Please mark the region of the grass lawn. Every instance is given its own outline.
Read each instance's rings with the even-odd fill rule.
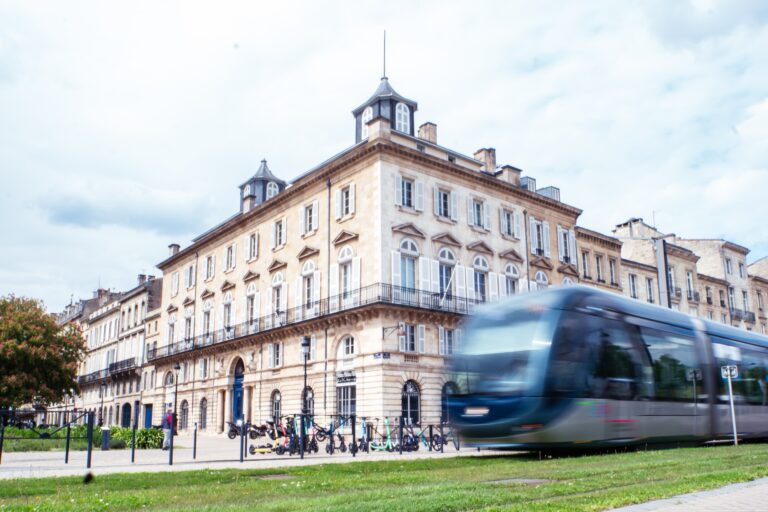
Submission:
[[[122,474],[98,476],[88,486],[76,477],[14,480],[0,480],[0,510],[111,510],[250,510],[271,511],[321,510],[344,511],[379,510],[383,511],[508,510],[600,510],[768,476],[768,445],[754,444],[736,447],[726,446],[567,457],[539,460],[537,456],[514,454],[508,456],[400,461],[395,454],[392,461],[308,466],[281,470],[231,470]],[[535,483],[517,481],[513,479],[545,480]]]

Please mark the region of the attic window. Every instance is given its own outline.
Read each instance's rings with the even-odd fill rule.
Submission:
[[[454,163],[456,162],[456,157],[452,155],[448,155],[448,157],[447,157],[449,162]]]
[[[279,190],[278,185],[274,182],[270,182],[267,184],[266,193],[266,198],[269,199],[273,197],[278,194]]]
[[[410,110],[408,106],[403,103],[398,103],[396,107],[396,119],[395,130],[406,133],[410,133]]]
[[[369,106],[363,111],[361,119],[361,139],[365,139],[368,138],[368,124],[371,120],[373,116],[373,112],[372,107]]]
[[[422,151],[420,152],[425,152],[425,146],[422,144],[417,144],[417,150]]]

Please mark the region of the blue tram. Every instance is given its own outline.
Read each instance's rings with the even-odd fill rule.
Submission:
[[[489,448],[519,448],[523,449],[576,448],[678,442],[702,443],[726,438],[731,435],[728,383],[721,378],[720,366],[737,365],[740,373],[733,386],[739,438],[768,438],[768,337],[695,318],[678,312],[587,287],[572,286],[523,295],[482,308],[467,323],[463,345],[451,364],[451,378],[457,385],[457,392],[448,398],[449,417],[468,445]]]

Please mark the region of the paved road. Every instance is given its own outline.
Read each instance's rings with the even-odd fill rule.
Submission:
[[[749,512],[768,511],[768,478],[762,478],[754,481],[730,485],[722,488],[706,491],[687,494],[668,499],[660,500],[616,509],[612,512],[687,512],[691,511],[702,512],[716,511],[721,512]]]
[[[103,451],[93,449],[91,470],[94,475],[113,473],[172,471],[234,468],[261,469],[327,463],[344,463],[359,460],[391,460],[403,457],[408,459],[455,456],[478,456],[477,450],[464,449],[457,453],[450,443],[443,454],[426,451],[423,446],[418,452],[400,454],[387,452],[359,453],[355,458],[349,453],[337,453],[331,456],[324,453],[307,455],[303,461],[297,456],[269,454],[248,456],[243,463],[239,462],[239,440],[230,440],[224,436],[198,436],[197,458],[193,460],[192,436],[180,435],[175,439],[174,466],[168,466],[168,452],[160,450],[136,450],[136,462],[131,464],[131,453],[130,449]],[[86,451],[71,451],[69,464],[64,464],[64,453],[60,451],[45,452],[3,453],[0,465],[0,479],[79,475],[86,474]],[[481,455],[488,455],[489,451],[484,451]]]

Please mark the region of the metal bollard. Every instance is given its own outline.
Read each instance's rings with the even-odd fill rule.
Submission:
[[[194,423],[193,438],[193,460],[196,459],[197,443],[197,436],[198,426],[197,422]]]
[[[433,435],[433,425],[430,424],[429,427],[429,436],[428,451],[430,452],[432,451]]]
[[[353,457],[356,457],[357,448],[356,429],[356,415],[353,414],[351,417],[352,419],[352,447],[351,451]]]
[[[131,463],[135,463],[135,457],[136,439],[137,421],[135,420],[132,427],[131,451]]]
[[[87,462],[86,466],[89,470],[91,468],[92,456],[93,438],[94,416],[94,411],[87,412]]]
[[[305,416],[303,413],[300,417],[300,458],[303,459],[304,457],[305,431]]]
[[[399,427],[399,438],[400,448],[399,452],[401,456],[403,452],[404,439],[403,438],[404,418],[400,416]]]
[[[67,423],[66,439],[65,450],[65,464],[68,464],[70,445],[71,431],[71,427],[69,423]]]
[[[240,427],[240,462],[242,463],[244,460],[244,442],[245,426],[241,422]]]
[[[110,441],[110,429],[108,428],[103,428],[102,430],[101,449],[103,451],[107,451],[111,448],[109,447]]]
[[[441,442],[440,449],[441,453],[444,453],[444,447],[447,441],[444,436],[443,424],[441,421],[440,426],[440,434]]]
[[[0,416],[0,463],[2,460],[2,456],[4,439],[5,425],[5,417],[1,415]]]

